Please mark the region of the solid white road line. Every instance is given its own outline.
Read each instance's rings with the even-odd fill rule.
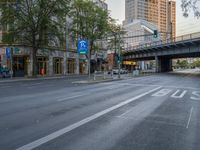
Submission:
[[[74,95],[76,96],[68,97],[56,100],[59,102],[65,101],[71,99],[83,96],[85,95]]]
[[[0,88],[9,88],[13,86],[11,86],[0,86]]]
[[[189,119],[188,120],[186,128],[188,129],[191,119],[193,111],[193,106],[190,111]]]
[[[122,85],[127,86],[125,85],[129,86],[128,85],[132,86],[130,85],[143,86],[149,87],[162,86],[164,88],[176,88],[177,90],[177,88],[181,89],[196,90],[200,90],[200,88],[187,87],[175,86],[167,86],[163,85],[159,84],[161,85],[157,84],[149,84],[151,85],[147,84],[143,84],[131,83],[110,83],[110,85]]]
[[[53,133],[39,139],[21,147],[16,149],[17,150],[31,150],[44,144],[65,134],[85,124],[102,116],[108,113],[121,107],[130,103],[147,95],[163,87],[161,87],[161,86],[146,92],[137,96],[122,102],[107,109],[95,114],[80,121],[64,128],[57,131]]]

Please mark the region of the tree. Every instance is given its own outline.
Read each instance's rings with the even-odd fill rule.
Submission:
[[[72,5],[71,15],[73,22],[72,29],[73,35],[76,35],[76,40],[79,38],[84,38],[89,40],[90,44],[90,49],[91,53],[94,53],[95,51],[94,47],[95,42],[99,39],[102,39],[107,32],[108,30],[109,13],[96,5],[95,3],[90,0],[74,0],[74,1]]]
[[[177,67],[183,68],[187,68],[188,66],[189,65],[187,60],[181,60],[183,61],[179,60],[178,60],[176,64]]]
[[[192,63],[192,66],[196,67],[200,67],[200,59],[198,59]]]
[[[200,4],[200,0],[182,0],[182,4],[181,5],[183,12],[183,16],[188,17],[189,16],[189,12],[192,11],[194,12],[194,16],[198,18],[200,17],[200,7],[199,9]]]
[[[56,43],[60,45],[63,38],[64,38],[63,32],[67,15],[69,11],[70,0],[13,0],[13,2],[10,0],[3,0],[6,2],[0,4],[0,8],[2,15],[0,22],[2,26],[9,25],[8,32],[7,36],[12,38],[6,38],[4,42],[5,42],[9,39],[9,42],[20,42],[24,44],[32,47],[31,56],[33,61],[32,66],[33,71],[31,76],[36,77],[37,71],[37,60],[36,55],[39,48],[49,45],[49,41]]]

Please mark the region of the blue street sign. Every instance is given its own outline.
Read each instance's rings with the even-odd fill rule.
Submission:
[[[6,50],[6,58],[9,59],[11,58],[11,48],[7,47]]]
[[[88,40],[78,40],[78,53],[81,54],[87,54],[88,52],[88,47],[89,43],[88,45]]]

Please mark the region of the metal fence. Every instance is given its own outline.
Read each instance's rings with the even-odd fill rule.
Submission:
[[[188,41],[200,38],[200,32],[196,32],[198,33],[194,33],[181,36],[173,38],[174,39],[160,40],[155,42],[147,43],[141,45],[131,46],[126,48],[125,50],[126,52],[140,49],[152,48],[153,47],[165,45],[170,44],[181,42]]]

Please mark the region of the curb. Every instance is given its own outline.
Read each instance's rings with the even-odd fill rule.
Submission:
[[[14,79],[7,79],[3,80],[5,79],[0,79],[0,83],[9,83],[13,82],[28,81],[34,81],[39,80],[37,81],[45,80],[49,80],[58,79],[71,78],[69,79],[73,78],[86,77],[86,75],[81,75],[77,76],[59,76],[51,77],[47,77],[41,78],[43,77],[35,78],[28,78]]]
[[[90,81],[86,80],[80,81],[75,81],[71,83],[75,84],[93,84],[97,83],[110,82],[115,81],[126,80],[124,79],[111,79],[107,80],[102,80],[96,81],[92,80]]]

